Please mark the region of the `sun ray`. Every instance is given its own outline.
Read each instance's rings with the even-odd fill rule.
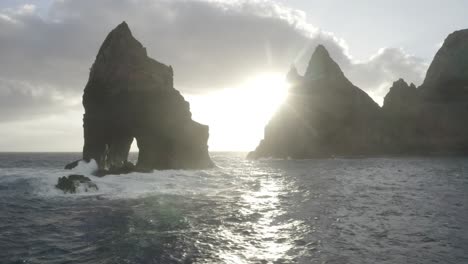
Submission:
[[[224,89],[204,95],[187,95],[186,99],[190,102],[194,120],[204,123],[210,124],[210,141],[209,139],[210,150],[225,150],[246,151],[254,149],[259,140],[263,137],[263,129],[267,122],[282,103],[286,97],[289,86],[283,73],[260,73],[233,87]]]

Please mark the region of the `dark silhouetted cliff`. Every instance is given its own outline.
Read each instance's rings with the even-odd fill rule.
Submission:
[[[383,111],[386,117],[386,129],[382,132],[388,135],[390,139],[387,146],[396,152],[401,153],[430,154],[468,154],[468,124],[466,120],[468,113],[468,29],[456,31],[448,36],[434,58],[428,70],[423,84],[419,87],[405,85],[403,81],[395,82],[384,100]]]
[[[249,154],[249,158],[268,157],[286,157],[299,158],[329,156],[338,154],[351,155],[374,152],[376,143],[379,139],[377,134],[373,133],[373,128],[378,125],[380,112],[379,106],[364,92],[350,82],[345,76],[339,67],[331,58],[325,47],[319,45],[313,54],[304,76],[299,76],[293,67],[288,76],[292,86],[289,91],[289,96],[265,128],[265,136],[255,151]]]
[[[84,137],[83,160],[95,159],[101,169],[107,169],[111,171],[132,170],[128,168],[127,158],[132,142],[135,138],[139,149],[138,161],[136,165],[136,170],[169,169],[191,169],[206,168],[213,165],[208,154],[208,126],[192,121],[188,102],[183,97],[173,86],[173,69],[148,57],[145,47],[133,37],[127,24],[124,22],[109,33],[99,51],[90,73],[89,79],[84,91],[83,104],[85,110],[84,119]]]
[[[345,76],[337,64],[332,60],[324,47],[319,45],[313,54],[304,77],[300,76],[294,67],[287,75],[292,85],[287,99],[265,127],[264,138],[254,152],[249,153],[248,158],[273,157],[309,158],[316,157],[369,155],[407,155],[446,154],[468,154],[468,124],[466,120],[468,113],[468,30],[461,30],[450,34],[437,54],[428,70],[424,83],[418,88],[413,84],[408,85],[402,78],[395,82],[385,97],[382,109],[363,91],[351,83]]]

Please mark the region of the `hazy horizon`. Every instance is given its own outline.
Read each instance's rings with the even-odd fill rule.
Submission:
[[[314,47],[323,43],[351,82],[365,91],[380,105],[393,80],[402,78],[417,85],[421,84],[428,66],[446,36],[455,30],[468,27],[463,10],[468,10],[468,2],[447,1],[442,8],[439,1],[389,1],[385,3],[366,1],[343,3],[336,1],[307,1],[303,0],[283,1],[149,1],[73,1],[69,0],[17,1],[8,0],[0,3],[0,57],[0,152],[81,152],[83,143],[81,96],[98,49],[108,32],[123,20],[127,21],[134,35],[147,49],[149,56],[174,68],[175,86],[190,103],[194,120],[210,126],[209,151],[252,151],[262,137],[265,124],[286,95],[287,87],[284,78],[292,63],[303,73]]]

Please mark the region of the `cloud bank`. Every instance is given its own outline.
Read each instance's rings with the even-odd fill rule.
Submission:
[[[0,10],[0,113],[0,123],[29,119],[34,120],[62,112],[64,107],[74,111],[80,110],[81,95],[89,74],[89,70],[100,45],[109,31],[124,20],[128,22],[135,36],[147,49],[150,56],[164,63],[172,65],[175,71],[175,86],[185,94],[200,94],[231,87],[258,73],[269,72],[287,72],[291,64],[297,65],[299,69],[304,69],[313,51],[318,44],[324,44],[352,82],[363,89],[380,102],[392,82],[402,76],[408,81],[420,84],[428,65],[423,60],[410,55],[400,48],[383,48],[366,61],[354,61],[349,54],[345,40],[308,23],[304,12],[270,0],[248,1],[234,1],[208,0],[204,1],[142,0],[55,0],[45,12],[39,12],[33,4]]]

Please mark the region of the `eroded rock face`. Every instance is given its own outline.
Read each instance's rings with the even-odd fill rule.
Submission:
[[[432,154],[468,154],[468,124],[466,120],[468,113],[468,30],[459,30],[449,35],[435,57],[429,68],[424,81],[420,87],[406,86],[400,81],[395,83],[385,98],[383,109],[386,119],[385,132],[389,139],[389,148],[401,153]]]
[[[445,40],[442,46],[436,54],[427,72],[425,80],[420,88],[421,94],[425,99],[435,101],[464,101],[468,96],[468,29],[452,32]]]
[[[304,77],[298,75],[295,69],[290,70],[288,77],[293,85],[289,91],[289,96],[265,128],[265,137],[254,152],[249,154],[249,158],[269,157],[290,158],[323,157],[335,155],[350,155],[374,152],[376,144],[379,140],[378,135],[373,133],[374,129],[378,124],[380,115],[379,106],[364,92],[350,82],[345,76],[338,65],[331,58],[325,47],[319,45],[313,54]]]
[[[422,133],[415,125],[415,120],[417,120],[421,113],[420,98],[416,86],[413,84],[408,85],[402,78],[395,82],[394,82],[384,99],[384,103],[382,109],[382,117],[384,122],[381,123],[382,127],[375,132],[382,135],[382,140],[380,148],[382,154],[416,154],[421,150],[418,136]]]
[[[412,83],[409,85],[402,79],[397,80],[399,81],[394,82],[392,86],[387,94],[384,98],[383,110],[387,111],[402,112],[406,113],[417,104],[419,99],[417,90],[416,86]]]
[[[124,22],[109,33],[99,51],[90,73],[89,79],[84,91],[83,102],[85,113],[83,118],[84,137],[83,160],[95,159],[98,163],[100,170],[121,171],[120,168],[129,168],[127,158],[133,139],[137,141],[139,155],[136,169],[142,171],[157,169],[195,169],[211,167],[213,164],[209,156],[207,142],[209,136],[208,126],[200,124],[192,120],[188,102],[183,97],[173,86],[173,69],[148,57],[146,50],[132,35],[128,25]]]
[[[468,30],[460,30],[449,35],[435,57],[427,73],[424,83],[418,88],[413,84],[408,85],[403,79],[394,82],[384,100],[382,109],[364,92],[352,84],[344,75],[339,67],[331,58],[323,46],[318,46],[312,57],[304,77],[299,76],[294,68],[288,75],[292,84],[288,98],[266,126],[264,137],[255,151],[249,153],[249,158],[272,157],[308,158],[338,155],[348,156],[361,155],[415,155],[438,154],[468,154],[468,123],[466,119],[468,115]]]

